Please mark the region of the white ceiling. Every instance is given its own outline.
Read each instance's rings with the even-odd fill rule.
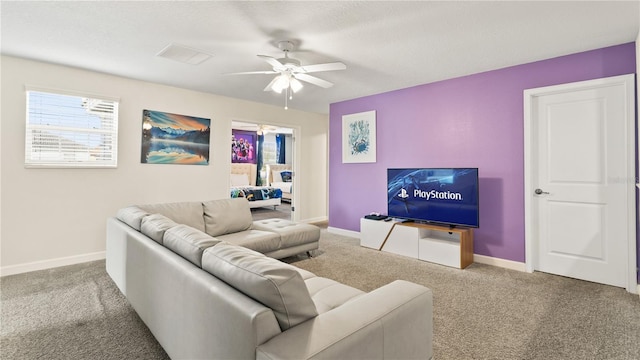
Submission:
[[[313,74],[336,85],[326,90],[307,83],[289,104],[289,108],[328,114],[330,103],[578,52],[635,41],[640,24],[640,1],[416,1],[337,1],[331,2],[245,1],[134,1],[109,2],[105,1],[1,1],[1,54],[33,59],[274,105],[284,106],[284,96],[262,91],[271,79],[271,75],[224,76],[225,73],[271,69],[268,64],[255,55],[260,54],[278,57],[282,55],[276,44],[279,40],[293,40],[298,48],[291,55],[306,64],[340,61],[348,65],[346,70]],[[191,65],[155,56],[170,43],[191,47],[213,56],[199,65]]]

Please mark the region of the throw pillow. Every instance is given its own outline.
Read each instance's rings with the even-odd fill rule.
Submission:
[[[292,182],[292,175],[291,171],[282,171],[281,173],[281,177],[284,183],[285,182]]]
[[[224,199],[208,201],[203,203],[204,213],[205,232],[211,236],[216,236],[248,230],[251,226],[253,221],[250,208],[247,199],[243,198],[234,198],[230,199]]]
[[[274,183],[282,182],[281,171],[277,171],[273,170],[271,172],[272,177],[271,182]]]

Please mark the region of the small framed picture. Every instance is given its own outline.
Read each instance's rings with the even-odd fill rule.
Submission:
[[[376,111],[368,111],[359,113],[344,115],[342,118],[342,163],[363,163],[376,162]]]

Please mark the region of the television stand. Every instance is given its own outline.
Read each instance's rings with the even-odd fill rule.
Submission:
[[[473,228],[455,227],[424,223],[392,221],[386,222],[365,219],[361,219],[360,237],[362,246],[436,263],[457,268],[463,269],[473,263]]]

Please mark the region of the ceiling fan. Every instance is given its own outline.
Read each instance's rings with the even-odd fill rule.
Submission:
[[[325,63],[302,66],[299,60],[289,57],[289,53],[294,47],[294,43],[290,41],[279,41],[278,48],[284,52],[284,57],[277,59],[273,57],[265,55],[256,55],[272,66],[272,71],[255,71],[243,72],[228,74],[231,75],[273,74],[278,74],[264,89],[264,91],[273,91],[280,94],[285,90],[285,109],[287,109],[287,99],[291,100],[293,94],[299,91],[303,86],[302,81],[324,88],[329,88],[333,86],[333,83],[307,74],[310,73],[328,71],[342,70],[346,69],[346,65],[340,62]]]

